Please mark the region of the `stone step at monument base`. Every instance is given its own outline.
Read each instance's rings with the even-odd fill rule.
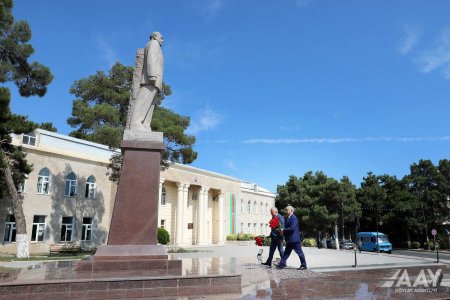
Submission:
[[[139,260],[98,260],[80,261],[77,265],[76,272],[89,272],[93,273],[100,272],[129,271],[140,271],[149,273],[150,272],[154,275],[181,275],[182,264],[181,260],[155,259],[141,259]]]
[[[199,297],[206,298],[206,295],[214,295],[215,299],[238,299],[241,295],[241,274],[235,274],[233,275],[203,276],[196,277],[174,276],[150,278],[133,278],[128,275],[118,278],[91,278],[64,280],[55,280],[28,282],[7,283],[9,284],[0,283],[0,299],[111,299],[130,299],[134,298],[143,299],[162,299],[182,297]]]
[[[160,245],[106,245],[100,247],[92,258],[88,260],[84,260],[79,262],[76,267],[76,272],[87,272],[96,273],[128,271],[144,272],[148,275],[181,275],[182,264],[181,260],[170,259],[166,253],[164,246]]]

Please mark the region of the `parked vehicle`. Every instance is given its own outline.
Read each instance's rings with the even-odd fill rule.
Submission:
[[[340,249],[350,250],[353,249],[353,242],[348,240],[343,240],[345,241],[340,241],[339,243]]]
[[[377,251],[391,253],[392,249],[392,244],[390,243],[387,235],[383,233],[379,232],[359,232],[357,235],[357,240],[359,249],[363,251]]]
[[[334,239],[327,239],[326,242],[327,248],[330,249],[336,249],[336,244]]]

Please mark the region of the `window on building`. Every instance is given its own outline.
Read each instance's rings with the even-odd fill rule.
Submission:
[[[251,201],[249,200],[247,204],[247,213],[250,214],[251,212]]]
[[[161,196],[161,205],[166,205],[166,190],[164,186],[162,187]]]
[[[95,177],[91,175],[92,176],[89,176],[86,182],[85,191],[85,198],[91,199],[95,199],[96,193],[96,181]]]
[[[73,217],[64,217],[62,218],[61,233],[60,240],[64,242],[72,241],[73,223]]]
[[[44,241],[45,225],[45,216],[36,216],[36,214],[33,218],[32,236],[31,239],[32,242],[40,242]]]
[[[198,200],[198,192],[193,192],[192,195],[192,200]]]
[[[251,223],[248,223],[247,233],[251,233]]]
[[[256,201],[255,200],[253,204],[254,214],[257,214],[258,212],[258,206]]]
[[[15,242],[16,240],[16,231],[15,216],[13,215],[7,215],[5,225],[4,238],[4,242]]]
[[[46,168],[44,168],[39,172],[38,179],[37,188],[38,194],[49,194],[50,175],[50,171]]]
[[[91,241],[92,239],[92,220],[94,220],[90,217],[83,217],[82,232],[81,240],[86,241]]]
[[[253,226],[253,234],[255,234],[256,236],[257,232],[257,223],[254,223]]]
[[[244,233],[244,223],[241,223],[240,232],[240,233]]]
[[[166,220],[165,219],[161,219],[160,222],[160,228],[165,228]]]
[[[28,133],[23,134],[22,144],[28,145],[35,146],[36,142],[36,134],[32,132]]]
[[[263,235],[264,233],[264,225],[262,222],[260,225],[260,234]]]
[[[264,213],[264,209],[263,202],[261,202],[260,205],[260,215],[263,215]]]
[[[269,215],[270,213],[269,208],[267,202],[266,204],[266,210],[265,208],[266,215]]]
[[[65,192],[65,196],[67,196],[72,197],[76,195],[77,184],[77,180],[76,176],[72,171],[66,178]]]
[[[244,213],[245,211],[244,205],[244,201],[245,200],[241,199],[241,213]]]

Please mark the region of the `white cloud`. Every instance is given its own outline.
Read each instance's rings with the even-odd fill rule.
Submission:
[[[440,70],[446,79],[450,79],[450,28],[445,28],[441,33],[439,38],[432,49],[425,51],[415,59],[416,62],[419,66],[421,72],[428,73],[438,70]]]
[[[197,0],[194,5],[195,9],[204,17],[208,20],[212,19],[214,17],[224,8],[226,0]]]
[[[214,66],[222,64],[223,60],[222,58],[227,52],[229,48],[229,44],[227,36],[217,36],[214,40],[210,40],[202,42],[194,42],[184,39],[172,39],[165,47],[165,57],[167,57],[167,63],[182,69],[190,70],[194,70],[198,68],[198,66],[204,63],[208,63],[210,66]]]
[[[109,67],[111,67],[118,61],[118,57],[116,53],[112,47],[106,40],[105,38],[101,37],[97,37],[95,38],[94,38],[97,48],[100,51],[100,55],[102,59],[104,59],[107,63]]]
[[[314,0],[295,0],[296,5],[301,8],[304,8],[309,6],[313,1]]]
[[[205,108],[205,109],[200,112],[196,118],[191,118],[191,123],[187,131],[188,134],[197,134],[202,131],[211,130],[218,126],[222,121],[223,117],[218,113],[208,107]]]
[[[294,139],[250,139],[241,141],[241,143],[248,144],[303,144],[310,143],[321,144],[328,143],[333,144],[338,143],[361,142],[419,142],[426,141],[430,142],[443,141],[450,141],[450,136],[445,136],[441,137],[376,137],[354,138],[316,138]]]
[[[399,52],[403,55],[405,55],[411,52],[417,45],[418,44],[423,32],[422,28],[418,26],[405,25],[403,28],[404,33],[404,37],[400,40]]]
[[[234,171],[237,170],[237,169],[234,162],[230,160],[226,160],[225,162],[224,160],[224,166],[229,169]]]

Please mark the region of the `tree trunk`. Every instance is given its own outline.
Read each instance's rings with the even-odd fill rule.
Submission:
[[[406,236],[407,248],[410,249],[411,247],[410,233],[408,227],[406,230]]]
[[[16,229],[16,237],[17,249],[16,258],[29,258],[29,243],[27,237],[26,227],[26,223],[22,205],[23,201],[22,196],[18,193],[13,180],[11,169],[9,163],[5,157],[5,179],[7,186],[8,192],[12,202],[13,208],[13,212],[15,217]]]

